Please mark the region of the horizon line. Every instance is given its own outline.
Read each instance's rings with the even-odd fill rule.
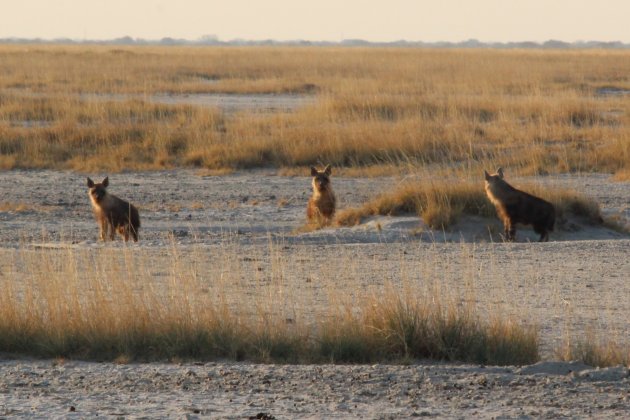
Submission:
[[[195,39],[169,37],[155,38],[142,38],[125,35],[120,37],[105,39],[81,39],[66,37],[49,38],[33,37],[0,37],[0,43],[56,43],[132,45],[136,44],[145,45],[266,45],[274,44],[281,45],[335,45],[378,46],[382,45],[401,46],[465,46],[472,47],[515,46],[566,47],[589,46],[628,48],[630,44],[619,40],[612,41],[590,40],[566,41],[558,39],[550,39],[543,41],[522,40],[518,41],[483,41],[473,38],[457,41],[429,41],[401,39],[392,41],[371,41],[359,38],[345,38],[337,41],[301,39],[279,40],[271,38],[265,39],[257,39],[235,38],[227,40],[222,40],[216,35],[205,35]]]

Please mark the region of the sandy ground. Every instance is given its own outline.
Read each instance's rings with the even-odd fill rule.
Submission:
[[[97,416],[124,417],[232,418],[237,419],[255,418],[262,413],[277,419],[370,418],[378,419],[424,417],[455,418],[626,418],[630,408],[630,380],[627,367],[594,370],[579,364],[545,362],[522,368],[508,367],[458,366],[430,363],[408,366],[376,365],[345,366],[331,365],[253,365],[244,363],[164,364],[119,365],[77,362],[23,361],[0,361],[0,417],[44,417],[93,418]]]
[[[201,176],[190,170],[115,174],[110,177],[110,192],[135,204],[142,213],[141,246],[162,246],[169,234],[176,237],[179,244],[220,243],[226,233],[242,235],[245,243],[264,243],[270,234],[293,242],[323,244],[402,242],[408,241],[439,242],[477,242],[500,241],[499,235],[489,236],[487,226],[494,226],[499,233],[501,228],[497,220],[468,219],[448,232],[429,232],[417,217],[375,218],[356,228],[327,229],[306,234],[294,234],[305,223],[305,204],[310,194],[310,178],[275,176],[275,171],[256,171],[224,176]],[[0,172],[0,239],[4,247],[17,246],[22,239],[30,242],[46,240],[80,243],[87,246],[95,245],[98,234],[87,195],[86,175],[69,172],[16,170]],[[608,175],[592,175],[572,176],[563,175],[532,180],[547,185],[573,189],[597,199],[605,213],[617,216],[626,224],[630,223],[630,183],[611,182]],[[340,209],[359,205],[379,193],[390,190],[402,181],[397,178],[382,177],[378,178],[332,178]],[[629,237],[613,231],[585,226],[575,226],[568,230],[559,229],[550,237],[554,241],[625,239]],[[521,229],[517,235],[520,242],[538,239],[531,230]],[[106,174],[87,174],[99,182]]]
[[[281,177],[269,171],[247,172],[218,177],[200,175],[191,171],[111,174],[109,191],[139,206],[142,218],[141,243],[130,245],[154,264],[157,282],[169,261],[169,249],[175,244],[185,261],[194,261],[199,272],[211,278],[219,261],[225,261],[225,238],[245,254],[263,277],[269,260],[270,239],[283,245],[279,252],[288,269],[284,280],[301,292],[294,297],[314,312],[329,304],[330,289],[342,294],[390,283],[418,285],[436,284],[473,301],[482,312],[500,310],[520,321],[539,325],[543,359],[554,359],[554,350],[565,337],[582,337],[590,328],[603,336],[626,340],[630,335],[630,237],[617,232],[572,221],[569,229],[554,232],[549,243],[530,243],[536,236],[529,230],[518,230],[518,243],[506,244],[488,233],[501,231],[497,221],[468,218],[449,232],[430,232],[417,217],[379,217],[353,228],[330,228],[308,233],[296,232],[304,223],[305,204],[311,191],[309,177]],[[165,417],[182,416],[245,418],[263,412],[282,418],[377,418],[421,416],[460,417],[624,417],[630,409],[628,369],[574,373],[587,367],[546,364],[524,368],[501,368],[420,363],[412,366],[278,366],[226,363],[121,365],[98,363],[5,360],[0,363],[0,417],[46,415],[77,417],[104,415]],[[122,242],[100,244],[87,195],[84,174],[52,171],[0,171],[0,276],[17,253],[42,254],[67,248],[81,250],[122,248]],[[598,199],[607,215],[615,215],[623,223],[630,221],[630,183],[614,183],[607,175],[549,176],[529,181],[571,188]],[[400,180],[385,177],[372,179],[332,178],[340,208],[357,205],[379,192],[393,188]],[[96,181],[105,174],[89,174]]]

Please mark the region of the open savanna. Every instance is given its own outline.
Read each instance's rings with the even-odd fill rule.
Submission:
[[[630,166],[630,100],[630,53],[626,51],[446,50],[399,48],[243,47],[142,47],[19,45],[0,48],[0,168],[37,168],[111,171],[198,167],[221,171],[247,168],[270,167],[291,171],[312,164],[327,163],[353,174],[403,173],[428,165],[447,171],[456,168],[476,178],[481,168],[509,167],[512,173],[521,175],[557,172],[592,171],[615,173],[623,179]],[[264,97],[304,99],[303,104],[276,112],[227,111],[219,106],[200,107],[182,103],[187,96],[219,94],[246,100]],[[177,105],[156,101],[156,96],[178,98]]]
[[[310,180],[297,184],[280,177],[236,175],[217,180],[178,178],[177,171],[148,175],[162,169],[203,169],[212,175],[262,167],[283,174],[306,174],[305,166],[331,164],[340,204],[339,222],[351,226],[371,216],[412,213],[423,218],[422,229],[449,230],[463,214],[491,218],[495,213],[482,191],[482,169],[506,168],[510,177],[555,173],[610,172],[622,180],[630,169],[629,101],[630,53],[622,51],[525,51],[291,47],[235,48],[64,46],[0,46],[0,168],[10,170],[10,187],[0,206],[7,227],[28,239],[12,242],[4,268],[0,351],[51,357],[158,359],[227,357],[263,361],[375,361],[428,357],[484,363],[525,363],[537,360],[541,334],[545,358],[557,347],[565,355],[594,352],[602,338],[618,341],[608,330],[626,332],[627,323],[614,318],[587,347],[571,346],[580,335],[571,330],[563,338],[556,323],[543,335],[536,324],[487,304],[469,305],[483,262],[469,273],[468,256],[455,259],[456,245],[443,245],[451,257],[422,248],[413,254],[421,267],[404,261],[406,251],[383,254],[390,271],[363,284],[365,271],[337,275],[358,260],[373,273],[384,262],[356,256],[345,241],[365,243],[368,255],[381,232],[362,236],[361,227],[317,232],[300,231]],[[117,247],[93,247],[84,176],[61,176],[60,170],[96,173],[120,172],[111,187],[142,209],[141,251]],[[557,203],[560,216],[571,213],[601,224],[598,204],[572,192],[532,185],[528,189]],[[202,253],[181,261],[178,247],[167,242],[180,237],[194,243],[213,242],[222,260]],[[538,272],[502,272],[494,262],[486,277],[497,282],[516,276],[525,290],[540,288]],[[408,182],[368,180],[359,198],[353,180],[335,177],[339,175],[408,175]],[[224,230],[249,236],[241,241],[255,248],[253,257],[214,233]],[[195,101],[215,95],[242,102],[230,108]],[[469,288],[452,296],[434,288],[439,281],[452,285],[460,281]],[[284,240],[312,244],[286,253],[262,248],[281,246]],[[51,230],[43,248],[30,249],[34,237]],[[557,302],[569,300],[555,290],[554,317],[565,317]],[[319,279],[316,295],[300,294],[302,287]],[[242,106],[258,100],[278,101],[271,108]],[[42,178],[61,178],[45,185],[46,197],[38,197]],[[145,241],[158,248],[158,255],[142,254]],[[552,279],[560,257],[543,269]],[[494,302],[510,302],[512,292],[506,289]],[[78,250],[49,250],[56,247],[79,242]],[[511,247],[489,260],[510,259]],[[520,314],[537,311],[523,304]],[[492,229],[486,229],[485,241],[492,240]],[[592,317],[579,327],[595,325]],[[355,289],[349,300],[338,299]]]

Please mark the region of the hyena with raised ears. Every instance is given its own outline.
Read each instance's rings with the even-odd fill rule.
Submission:
[[[331,171],[330,165],[327,165],[324,170],[320,171],[314,167],[311,167],[313,193],[308,202],[307,211],[307,218],[310,223],[317,223],[323,225],[330,224],[334,216],[336,208],[336,199],[332,187],[330,179]]]
[[[138,210],[131,204],[107,192],[106,189],[109,184],[108,176],[100,183],[95,183],[88,176],[87,180],[88,192],[97,222],[100,228],[100,239],[106,242],[107,238],[114,241],[116,232],[122,235],[125,241],[129,241],[130,235],[136,243],[138,240],[138,233],[140,226],[140,220]]]
[[[499,168],[496,174],[491,175],[485,170],[485,189],[488,197],[495,206],[498,214],[504,225],[505,238],[509,241],[514,241],[516,231],[515,224],[520,223],[526,225],[532,224],[534,231],[540,235],[540,242],[549,241],[549,232],[553,231],[555,220],[555,209],[552,204],[544,200],[517,189],[508,184],[505,180],[502,168]]]

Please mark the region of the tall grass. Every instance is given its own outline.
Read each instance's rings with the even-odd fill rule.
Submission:
[[[462,307],[455,301],[442,300],[418,299],[418,295],[409,290],[402,293],[390,290],[383,296],[369,298],[362,309],[363,317],[358,319],[349,313],[333,317],[325,325],[318,346],[319,353],[333,361],[367,362],[394,357],[396,359],[431,359],[495,364],[526,364],[538,359],[538,338],[535,328],[524,328],[505,319],[498,319],[481,321],[472,308]]]
[[[208,258],[203,249],[187,250],[173,246],[166,256],[167,265],[156,265],[153,258],[140,249],[124,248],[33,250],[26,247],[14,252],[7,275],[0,275],[0,351],[20,355],[105,360],[224,359],[275,362],[351,362],[400,361],[418,358],[500,364],[524,364],[538,360],[538,334],[533,326],[524,326],[498,314],[490,319],[482,317],[471,302],[461,306],[461,299],[441,293],[384,282],[384,286],[370,290],[358,290],[354,296],[338,296],[333,288],[322,287],[322,292],[329,294],[326,304],[314,310],[312,300],[304,301],[298,284],[286,285],[286,272],[293,261],[272,244],[267,255],[253,253],[233,244],[210,251],[221,253],[222,264],[206,272],[196,265]],[[167,273],[157,267],[171,267]]]
[[[0,70],[4,76],[0,82],[0,167],[124,170],[181,167],[203,167],[211,169],[232,169],[258,167],[298,167],[324,162],[340,167],[361,168],[384,166],[395,173],[401,165],[453,164],[493,168],[497,162],[518,169],[523,174],[576,171],[627,172],[630,159],[629,105],[626,97],[601,95],[597,89],[608,86],[630,89],[630,60],[626,51],[531,51],[305,48],[198,48],[38,46],[28,47],[0,46]],[[315,101],[293,112],[226,114],[220,110],[180,105],[157,105],[150,100],[156,92],[182,95],[199,93],[311,95]]]

